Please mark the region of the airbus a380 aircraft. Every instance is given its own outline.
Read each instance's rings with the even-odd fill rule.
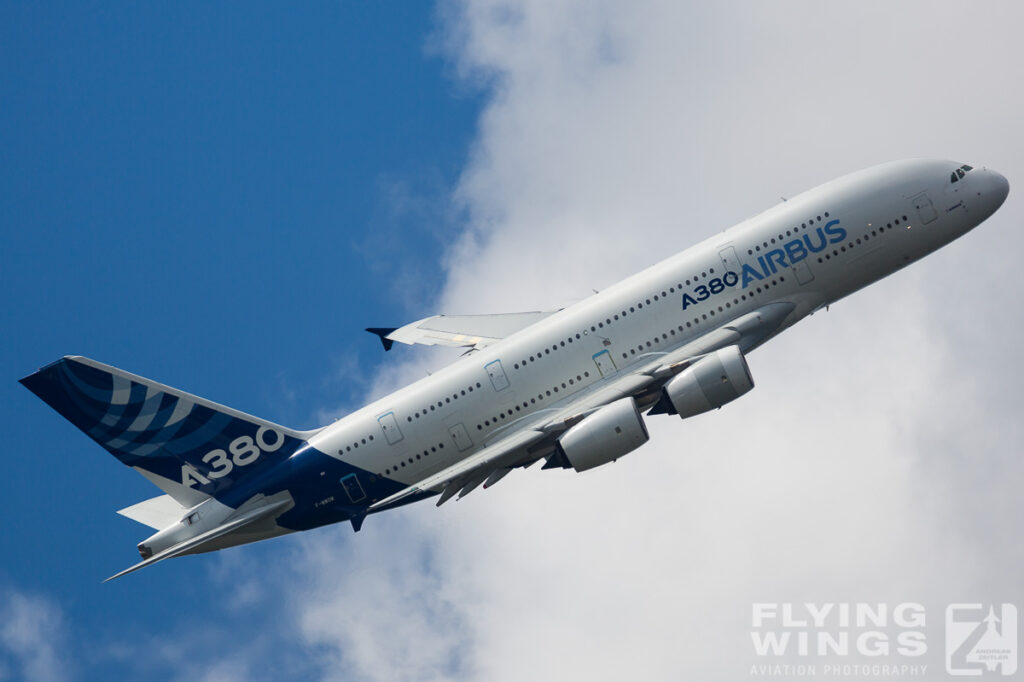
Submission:
[[[913,262],[968,232],[998,210],[1008,194],[1008,181],[997,172],[943,160],[909,160],[885,164],[837,179],[789,200],[566,309],[550,312],[428,317],[400,328],[374,329],[388,351],[394,342],[467,347],[472,351],[453,364],[320,430],[295,431],[83,357],[65,357],[20,380],[24,385],[126,465],[131,466],[166,493],[118,512],[158,531],[137,546],[144,560],[113,578],[170,557],[210,551],[347,520],[358,532],[366,515],[439,494],[439,503],[494,484],[511,471],[545,460],[544,468],[591,469],[622,457],[648,441],[644,415],[670,414],[685,418],[725,405],[754,387],[745,354],[817,310]]]

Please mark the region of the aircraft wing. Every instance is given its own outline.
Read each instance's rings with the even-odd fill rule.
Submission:
[[[367,328],[366,330],[380,337],[385,349],[389,351],[395,341],[407,344],[439,345],[454,347],[471,347],[479,349],[494,343],[551,315],[557,311],[533,311],[530,312],[472,315],[438,315],[425,318],[398,328]]]
[[[490,444],[471,456],[390,496],[371,505],[367,511],[375,512],[394,505],[412,495],[428,491],[440,491],[439,506],[458,493],[460,499],[482,484],[485,489],[495,483],[516,467],[527,466],[554,453],[557,440],[560,435],[603,406],[625,397],[632,397],[647,408],[655,402],[664,384],[699,358],[727,346],[736,345],[745,352],[762,343],[778,331],[795,306],[790,303],[773,303],[746,314],[714,330],[673,351],[652,353],[647,361],[630,372],[611,377],[580,393],[564,405],[539,412],[505,426],[494,433]],[[552,459],[544,468],[559,466]]]

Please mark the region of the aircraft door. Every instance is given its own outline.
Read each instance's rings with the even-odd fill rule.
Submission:
[[[485,365],[485,369],[493,386],[495,391],[502,391],[510,385],[507,377],[502,367],[500,360],[495,360]]]
[[[802,285],[806,285],[814,280],[814,276],[810,268],[807,257],[793,265],[791,269],[798,283]]]
[[[937,211],[925,192],[922,192],[911,199],[912,202],[923,224],[928,224],[933,221],[938,217]]]
[[[742,274],[742,265],[740,262],[735,249],[733,246],[729,246],[720,250],[720,257],[726,273],[732,272],[739,276]]]
[[[399,427],[393,411],[392,411],[378,417],[378,422],[386,439],[389,444],[393,445],[401,441],[404,437]]]
[[[616,367],[608,350],[603,350],[598,353],[593,355],[593,359],[603,378],[609,376],[616,371]]]
[[[461,452],[467,450],[473,446],[473,443],[463,424],[462,423],[458,423],[448,428],[448,430],[453,442],[458,450]]]
[[[365,499],[366,495],[355,473],[351,473],[341,478],[340,482],[346,493],[349,499],[353,503],[357,503]]]

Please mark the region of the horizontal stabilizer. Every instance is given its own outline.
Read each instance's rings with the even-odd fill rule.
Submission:
[[[176,501],[169,495],[162,495],[138,503],[118,511],[119,514],[157,530],[161,530],[180,520],[188,509]]]
[[[222,525],[163,550],[144,560],[108,578],[104,583],[163,560],[199,550],[203,545],[231,532],[278,512],[293,502],[289,499],[280,501],[247,512],[232,520]]]

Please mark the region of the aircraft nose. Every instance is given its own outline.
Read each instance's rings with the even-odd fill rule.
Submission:
[[[1008,195],[1009,189],[1009,184],[1007,179],[1001,174],[995,171],[988,171],[990,175],[989,181],[992,186],[991,193],[996,209],[1003,204]]]
[[[985,218],[992,215],[1006,200],[1009,190],[1009,183],[1003,175],[993,170],[985,168],[977,175],[977,182],[975,186],[978,197],[978,206]]]

